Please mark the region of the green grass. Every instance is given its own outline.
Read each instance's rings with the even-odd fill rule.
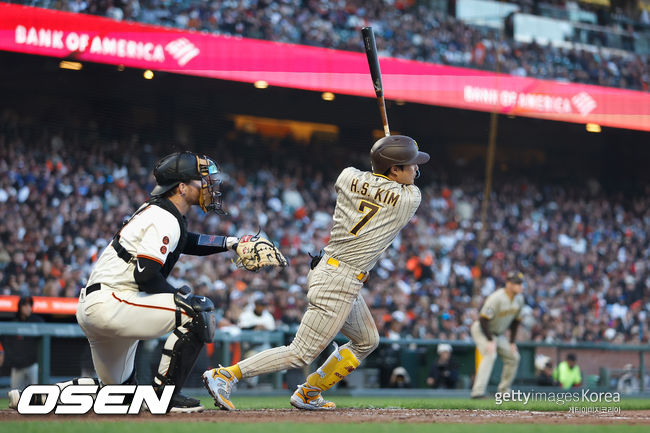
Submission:
[[[336,403],[338,408],[357,408],[361,409],[380,408],[423,409],[470,409],[552,411],[568,411],[570,407],[620,407],[621,411],[628,410],[650,410],[650,399],[622,398],[620,402],[614,403],[566,402],[561,404],[545,401],[530,402],[526,405],[516,402],[505,402],[501,405],[497,405],[494,398],[490,398],[482,400],[474,400],[467,398],[434,398],[392,397],[343,396],[329,395],[331,399]],[[274,396],[268,397],[238,396],[233,394],[232,400],[238,409],[244,410],[267,409],[290,409],[289,396]],[[209,409],[214,407],[211,397],[201,397],[202,404]],[[5,410],[8,406],[8,399],[0,399],[0,408]]]
[[[650,399],[622,399],[617,403],[604,403],[574,402],[561,404],[545,401],[530,402],[526,405],[516,402],[505,402],[501,405],[497,405],[493,397],[482,400],[474,400],[467,398],[423,398],[405,397],[401,398],[393,397],[338,396],[330,394],[329,398],[336,403],[338,408],[381,408],[424,409],[487,409],[547,411],[568,411],[570,407],[619,407],[623,410],[637,410],[650,409]],[[238,397],[235,393],[231,399],[238,409],[275,409],[290,408],[288,397],[254,397],[246,396]],[[212,400],[208,398],[201,398],[203,405],[207,408],[214,407]]]
[[[397,422],[389,423],[366,423],[360,424],[338,423],[321,424],[317,423],[295,423],[273,422],[261,424],[257,423],[238,423],[222,422],[223,416],[214,422],[184,422],[157,420],[152,422],[134,421],[125,417],[123,422],[106,422],[95,419],[66,420],[61,422],[30,421],[26,416],[24,421],[7,421],[0,423],[0,433],[114,433],[195,433],[199,432],[258,433],[280,433],[302,431],[313,433],[332,433],[332,431],[362,433],[422,433],[426,432],[439,433],[476,433],[477,431],[491,433],[537,433],[548,432],[552,427],[553,433],[613,433],[617,432],[632,433],[648,432],[648,425],[605,425],[493,424],[409,424]],[[567,410],[571,406],[601,406],[594,403],[573,403],[562,405],[557,405],[551,402],[537,402],[526,405],[509,402],[497,407],[493,398],[482,400],[472,400],[468,398],[411,398],[351,396],[335,396],[330,396],[340,408],[401,408],[424,409],[490,409],[548,411],[553,410]],[[261,397],[243,396],[239,397],[235,395],[232,400],[240,410],[268,409],[289,409],[288,396],[278,397]],[[620,407],[622,416],[625,410],[650,409],[650,401],[646,399],[633,399],[627,398],[618,403],[608,403],[602,405]],[[211,398],[203,397],[201,402],[209,409],[214,407]],[[8,399],[1,399],[0,408],[7,408]]]
[[[329,433],[338,428],[340,432],[371,433],[395,432],[400,433],[476,433],[477,429],[482,433],[540,433],[549,431],[549,425],[537,424],[495,424],[478,426],[474,424],[402,424],[396,423],[374,424],[308,424],[282,423],[264,424],[262,429],[259,424],[223,423],[209,425],[193,423],[165,422],[148,423],[134,422],[115,423],[111,422],[65,422],[56,423],[38,422],[3,422],[0,426],[0,433],[112,433],[118,431],[122,433],[186,433],[209,432],[248,433],[282,433],[300,431],[312,433]],[[641,425],[630,426],[612,425],[552,425],[553,433],[613,433],[623,431],[627,433],[636,433],[647,432],[648,427]]]

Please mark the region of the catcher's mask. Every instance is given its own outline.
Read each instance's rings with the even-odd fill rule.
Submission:
[[[199,200],[199,205],[204,212],[214,211],[219,214],[225,214],[222,205],[222,195],[219,189],[221,183],[220,176],[221,172],[216,162],[204,155],[200,155],[188,151],[174,153],[166,156],[157,162],[153,172],[157,183],[150,196],[160,196],[168,192],[182,182],[188,182],[192,180],[201,180],[201,192]],[[207,189],[207,200],[205,193]]]

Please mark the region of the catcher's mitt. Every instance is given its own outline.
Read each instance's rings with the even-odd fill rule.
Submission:
[[[243,268],[249,271],[257,271],[264,267],[285,267],[289,264],[286,259],[280,251],[275,247],[271,241],[256,235],[246,235],[241,238],[236,246],[235,250],[238,257],[235,263],[238,267]]]

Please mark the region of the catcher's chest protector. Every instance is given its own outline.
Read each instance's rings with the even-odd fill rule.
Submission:
[[[164,198],[152,198],[149,202],[150,204],[158,206],[174,215],[174,216],[178,222],[180,229],[180,237],[177,246],[174,251],[170,252],[161,271],[162,274],[166,279],[177,262],[185,246],[187,239],[187,220],[169,200]]]

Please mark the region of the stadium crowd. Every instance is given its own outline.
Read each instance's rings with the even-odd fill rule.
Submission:
[[[630,35],[623,37],[626,54],[617,54],[604,50],[594,52],[578,48],[562,48],[533,41],[529,43],[514,41],[506,24],[505,38],[500,38],[498,30],[473,26],[424,3],[411,0],[385,0],[381,2],[369,0],[336,1],[316,0],[217,0],[196,2],[188,1],[140,0],[30,0],[17,2],[75,12],[106,16],[119,20],[132,20],[147,23],[244,37],[357,51],[363,49],[358,30],[365,25],[372,25],[378,35],[377,41],[380,54],[394,57],[502,72],[515,75],[624,88],[647,91],[650,80],[650,56],[633,53],[635,33],[631,23],[624,28]],[[539,2],[519,0],[520,10],[534,12],[539,10]],[[640,26],[650,26],[647,12],[634,21],[628,17],[624,22],[638,22]],[[606,37],[604,33],[595,32],[592,43],[599,46]],[[612,21],[609,13],[604,13],[603,24],[608,24]]]
[[[525,273],[526,310],[519,339],[550,342],[598,341],[648,343],[650,300],[650,186],[634,198],[605,192],[595,180],[588,183],[537,184],[522,177],[496,183],[490,203],[483,249],[478,247],[483,182],[466,177],[458,185],[431,179],[425,183],[421,183],[423,201],[411,224],[406,227],[374,269],[363,292],[382,335],[469,340],[469,328],[484,297],[502,284],[507,271],[517,268]],[[160,145],[141,143],[137,136],[123,141],[100,139],[96,131],[73,133],[43,128],[7,111],[0,114],[0,295],[77,296],[86,281],[93,262],[127,217],[146,199],[154,184],[151,169],[156,159],[171,150]],[[305,285],[310,253],[317,252],[326,244],[335,197],[333,183],[340,169],[336,161],[326,165],[319,162],[331,160],[331,153],[286,140],[282,142],[232,130],[208,153],[221,163],[226,177],[223,188],[228,217],[191,213],[189,227],[198,232],[237,235],[257,232],[259,226],[267,237],[277,242],[292,265],[284,270],[250,273],[236,268],[228,253],[207,257],[183,257],[168,280],[175,286],[185,284],[214,300],[224,325],[235,324],[243,310],[264,298],[280,327],[296,326],[306,306]],[[367,155],[361,154],[340,163],[367,168]],[[263,151],[268,158],[253,157]]]

